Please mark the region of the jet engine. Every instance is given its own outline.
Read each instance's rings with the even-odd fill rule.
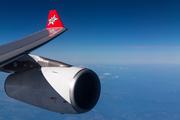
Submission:
[[[14,73],[8,76],[5,82],[5,90],[8,96],[32,105],[52,111],[61,113],[74,114],[84,113],[90,111],[96,104],[99,98],[100,94],[100,82],[98,76],[92,70],[84,68],[78,67],[74,67],[70,66],[72,67],[45,67],[29,69],[25,71],[17,72]]]
[[[51,41],[58,36],[68,29],[64,27],[56,10],[50,10],[49,13],[46,29],[43,30],[23,38],[0,46],[0,71],[4,72],[11,73],[7,78],[4,85],[7,95],[13,98],[35,106],[46,109],[52,111],[62,113],[74,114],[83,113],[90,111],[96,104],[99,98],[100,94],[100,82],[98,76],[92,70],[84,68],[78,67],[72,67],[74,66],[59,61],[46,58],[34,55],[28,54],[32,51]]]

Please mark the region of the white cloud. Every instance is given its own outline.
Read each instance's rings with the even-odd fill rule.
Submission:
[[[88,68],[88,65],[78,65],[78,67],[84,68]]]
[[[95,66],[97,67],[101,67],[101,65],[97,65],[99,66]]]
[[[85,66],[81,65],[80,65],[77,67],[85,68]]]
[[[102,83],[104,83],[104,81],[99,81]]]
[[[102,75],[112,75],[109,73],[105,73]]]
[[[100,76],[99,79],[105,78],[104,77],[104,76]]]
[[[111,67],[112,69],[116,69],[116,67]]]
[[[129,68],[125,68],[121,67],[118,69],[127,69]]]
[[[120,77],[119,76],[116,76],[112,77],[112,79],[116,79]]]

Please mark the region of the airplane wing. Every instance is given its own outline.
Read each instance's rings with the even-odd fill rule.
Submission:
[[[4,45],[0,46],[0,71],[5,72],[12,73],[6,78],[4,86],[6,94],[10,97],[41,108],[60,113],[76,114],[83,113],[90,111],[95,106],[98,101],[100,95],[100,91],[101,87],[99,78],[96,73],[89,69],[81,67],[77,67],[58,61],[47,58],[29,54],[33,50],[45,44],[61,34],[67,30],[63,25],[56,11],[57,10],[50,10],[46,29],[26,37]]]
[[[45,44],[61,34],[67,30],[63,25],[60,19],[60,18],[57,13],[56,10],[51,10],[49,13],[49,15],[46,29],[45,29],[41,31],[23,38],[12,42],[7,44],[3,45],[0,46],[0,67],[2,67],[15,60],[20,58],[25,55],[26,55],[33,50]]]

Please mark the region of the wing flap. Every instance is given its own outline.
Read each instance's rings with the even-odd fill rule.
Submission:
[[[30,69],[42,67],[71,67],[71,65],[58,61],[42,57],[30,54],[26,55],[25,55],[21,57],[20,58],[13,61],[7,64],[2,67],[0,67],[0,71],[6,72],[9,73],[14,72],[18,72]]]

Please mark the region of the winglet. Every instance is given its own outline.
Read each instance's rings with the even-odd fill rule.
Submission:
[[[49,32],[49,36],[53,36],[57,34],[59,32],[64,29],[66,30],[68,29],[64,28],[64,27],[56,10],[52,10],[48,12],[50,13],[49,14],[46,28]]]
[[[64,27],[61,21],[59,16],[58,15],[57,11],[56,10],[53,10],[49,11],[49,14],[47,23],[47,27],[45,28],[49,28],[60,27]]]

